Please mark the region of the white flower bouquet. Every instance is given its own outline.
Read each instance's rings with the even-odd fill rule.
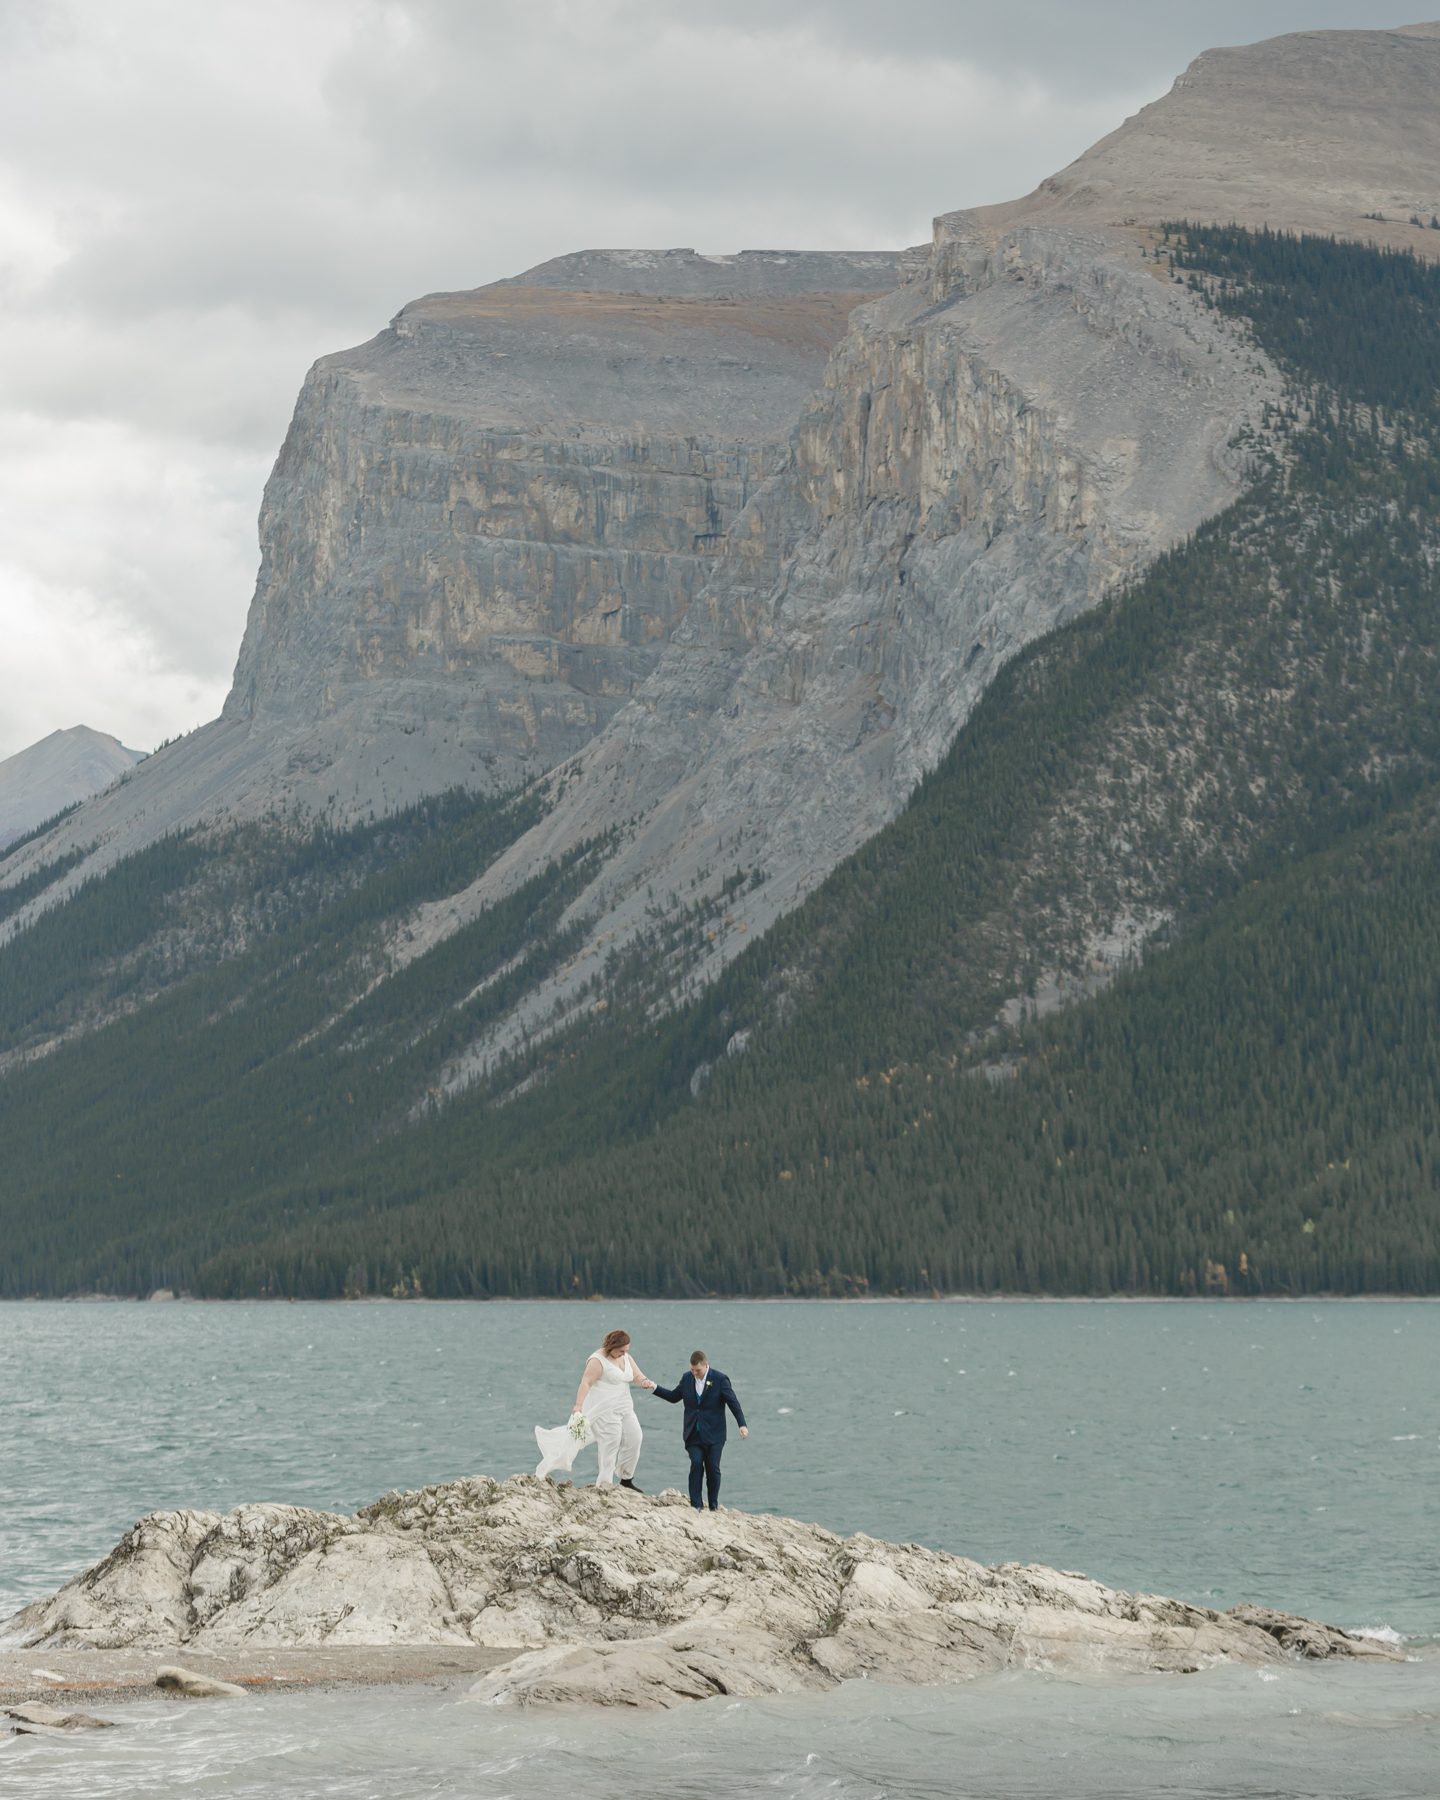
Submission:
[[[582,1412],[576,1412],[571,1417],[568,1428],[570,1435],[578,1442],[587,1442],[589,1437],[589,1420]]]

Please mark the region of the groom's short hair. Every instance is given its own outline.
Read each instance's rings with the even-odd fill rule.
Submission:
[[[706,1364],[708,1360],[705,1353],[700,1350],[696,1350],[691,1353],[690,1360],[690,1365],[692,1368],[699,1365]]]

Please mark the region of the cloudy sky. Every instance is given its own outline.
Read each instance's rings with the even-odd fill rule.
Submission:
[[[1200,49],[1300,29],[1401,23],[1352,0],[711,0],[71,0],[0,0],[0,758],[55,729],[84,721],[141,749],[215,715],[229,683],[257,565],[255,514],[301,378],[315,356],[368,338],[417,293],[476,285],[571,249],[594,246],[883,248],[921,241],[935,212],[1018,196],[1161,92]]]

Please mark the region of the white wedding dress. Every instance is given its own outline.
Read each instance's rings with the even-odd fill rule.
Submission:
[[[586,1397],[584,1433],[577,1437],[569,1424],[553,1429],[534,1427],[541,1458],[535,1474],[542,1479],[556,1469],[570,1470],[578,1453],[592,1443],[600,1445],[599,1485],[611,1482],[618,1458],[622,1480],[633,1475],[642,1435],[634,1412],[631,1385],[635,1371],[628,1353],[616,1365],[599,1350],[591,1354],[600,1361],[601,1373]]]

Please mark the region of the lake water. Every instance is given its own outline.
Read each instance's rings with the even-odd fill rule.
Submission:
[[[699,1346],[733,1378],[753,1431],[725,1451],[725,1502],[961,1552],[985,1561],[1036,1560],[1217,1607],[1247,1599],[1403,1637],[1416,1660],[1400,1668],[1215,1669],[1195,1677],[1083,1682],[1023,1673],[933,1692],[850,1686],[826,1696],[708,1705],[658,1719],[497,1714],[435,1689],[272,1695],[232,1710],[144,1701],[123,1708],[126,1730],[80,1744],[17,1738],[0,1747],[0,1784],[23,1773],[26,1794],[146,1795],[176,1783],[198,1794],[303,1796],[581,1793],[862,1795],[1423,1794],[1440,1792],[1440,1306],[1423,1303],[958,1303],[165,1305],[29,1303],[0,1306],[0,1618],[100,1556],[146,1510],[276,1499],[347,1512],[390,1488],[534,1468],[533,1424],[565,1418],[584,1356],[612,1323],[629,1328],[641,1367],[668,1385]],[[642,1488],[684,1484],[678,1412],[640,1396]]]

